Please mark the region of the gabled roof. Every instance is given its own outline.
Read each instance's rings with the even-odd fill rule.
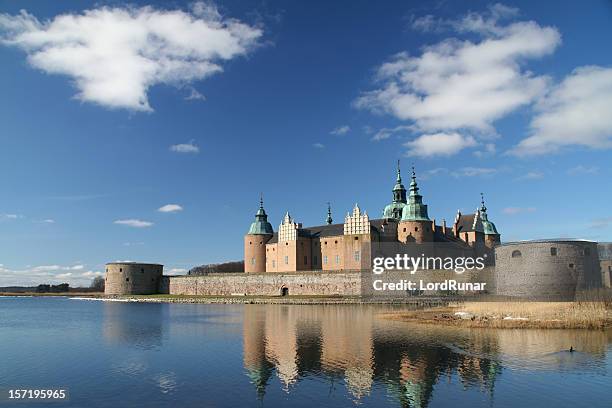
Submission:
[[[479,232],[484,232],[483,226],[481,221],[476,212],[472,214],[460,214],[456,222],[457,226],[457,230],[459,233],[476,231]]]

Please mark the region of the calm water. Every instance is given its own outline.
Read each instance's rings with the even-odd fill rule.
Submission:
[[[390,309],[383,307],[361,306],[236,305],[145,304],[75,300],[64,298],[0,298],[0,391],[11,387],[28,388],[68,387],[70,395],[68,403],[43,403],[38,406],[112,407],[136,406],[143,407],[352,407],[454,407],[612,407],[612,333],[599,331],[485,330],[419,326],[377,318],[376,314]],[[580,351],[575,353],[562,352],[571,345]]]

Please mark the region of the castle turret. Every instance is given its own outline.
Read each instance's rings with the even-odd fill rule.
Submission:
[[[400,163],[398,159],[397,167],[396,182],[392,191],[393,193],[393,201],[383,209],[383,218],[388,219],[394,219],[398,221],[401,219],[403,211],[407,203],[406,198],[406,189],[402,183],[400,167]]]
[[[494,223],[488,220],[487,209],[485,205],[483,192],[481,195],[481,206],[479,210],[480,219],[482,224],[485,237],[484,239],[485,247],[492,248],[501,243],[500,236],[498,232]]]
[[[248,232],[245,236],[244,240],[245,272],[261,273],[266,271],[266,243],[272,238],[273,234],[272,225],[268,222],[266,213],[263,207],[263,198],[260,198],[260,206],[255,216],[255,220],[251,225]]]
[[[428,216],[427,205],[423,204],[422,197],[419,193],[419,189],[416,180],[416,175],[413,166],[412,173],[408,201],[403,210],[401,219],[398,228],[398,239],[402,242],[413,242],[420,243],[433,241],[433,224]]]

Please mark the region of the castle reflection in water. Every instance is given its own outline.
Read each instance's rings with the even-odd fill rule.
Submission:
[[[289,395],[300,390],[300,382],[312,380],[329,388],[330,395],[347,395],[355,404],[366,400],[372,392],[387,394],[387,399],[406,407],[427,407],[434,397],[434,387],[450,384],[454,388],[480,393],[493,404],[495,384],[505,375],[505,369],[536,371],[543,370],[596,373],[605,373],[606,351],[611,340],[611,331],[551,330],[510,330],[464,329],[452,327],[413,324],[382,318],[381,314],[393,311],[392,306],[345,305],[325,306],[273,305],[215,306],[206,318],[200,308],[211,307],[204,305],[151,305],[145,308],[133,308],[126,304],[106,304],[104,331],[107,341],[122,343],[144,350],[160,347],[175,336],[191,333],[194,337],[226,331],[233,336],[242,336],[244,372],[253,386],[253,397],[264,401],[270,388],[280,386]],[[571,346],[582,352],[572,355],[564,351]]]

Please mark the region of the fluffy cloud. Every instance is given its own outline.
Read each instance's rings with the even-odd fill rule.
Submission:
[[[170,151],[178,153],[199,153],[200,150],[198,146],[192,141],[191,142],[182,144],[178,144],[170,146]]]
[[[520,207],[507,207],[502,210],[503,213],[507,215],[515,215],[523,213],[528,213],[535,212],[537,208],[531,207],[524,208]]]
[[[404,146],[408,148],[407,156],[414,156],[429,157],[436,156],[450,156],[455,154],[467,147],[476,145],[474,138],[470,136],[463,136],[457,133],[437,133],[422,135],[412,141],[405,143]]]
[[[177,204],[168,204],[163,206],[158,209],[159,212],[167,213],[178,212],[183,210],[183,207]]]
[[[69,283],[72,287],[89,286],[93,277],[98,276],[102,276],[103,272],[89,270],[84,272],[85,265],[43,265],[31,267],[29,266],[22,269],[12,269],[0,264],[0,286],[35,286],[39,284],[50,284]]]
[[[450,173],[454,178],[467,177],[477,177],[492,176],[496,174],[498,170],[494,168],[480,167],[464,167],[454,171]]]
[[[263,33],[260,28],[248,25],[237,20],[222,17],[215,7],[198,1],[187,11],[158,9],[150,6],[140,7],[103,7],[85,11],[80,14],[62,14],[48,21],[41,21],[24,10],[18,15],[0,14],[0,40],[5,44],[22,48],[27,54],[30,65],[47,73],[66,75],[73,79],[78,92],[76,96],[80,100],[94,103],[110,108],[122,108],[139,111],[151,111],[147,93],[150,87],[159,84],[181,85],[205,78],[222,71],[221,63],[246,54],[255,48]]]
[[[347,134],[350,130],[350,128],[348,125],[344,125],[333,129],[330,133],[330,134],[335,135],[343,135]]]
[[[121,219],[123,220],[118,220],[114,221],[114,224],[123,225],[136,228],[145,228],[150,227],[154,225],[152,222],[140,220],[138,219]]]
[[[314,143],[313,146],[314,147],[318,149],[321,149],[325,148],[325,145],[321,143]]]
[[[456,35],[469,33],[474,40],[464,40],[457,38],[448,38],[436,44],[424,48],[420,54],[411,55],[406,52],[399,53],[378,68],[376,77],[378,88],[364,93],[353,103],[356,107],[378,113],[385,113],[407,122],[410,131],[427,135],[438,132],[457,135],[440,141],[447,146],[438,148],[446,155],[457,153],[466,147],[476,145],[472,136],[497,135],[493,123],[519,108],[530,105],[545,93],[550,83],[549,77],[535,75],[524,68],[524,62],[551,54],[561,42],[561,37],[556,28],[542,26],[532,21],[523,21],[504,23],[503,19],[516,16],[517,10],[496,3],[486,13],[471,13],[459,20],[437,20],[430,16],[413,20],[412,27],[427,31],[440,31],[440,28],[453,30]],[[374,136],[375,141],[388,138],[394,131],[384,128]],[[493,154],[490,148],[476,154],[480,156]]]
[[[612,104],[612,68],[605,68],[592,66],[578,68],[550,92],[537,106],[537,112],[530,125],[531,135],[522,141],[511,151],[518,155],[531,155],[555,152],[565,147],[573,145],[595,148],[612,148],[612,116],[609,111]]]
[[[596,174],[599,172],[599,168],[595,166],[588,166],[578,165],[567,170],[567,174],[570,175],[579,175],[592,174]]]

